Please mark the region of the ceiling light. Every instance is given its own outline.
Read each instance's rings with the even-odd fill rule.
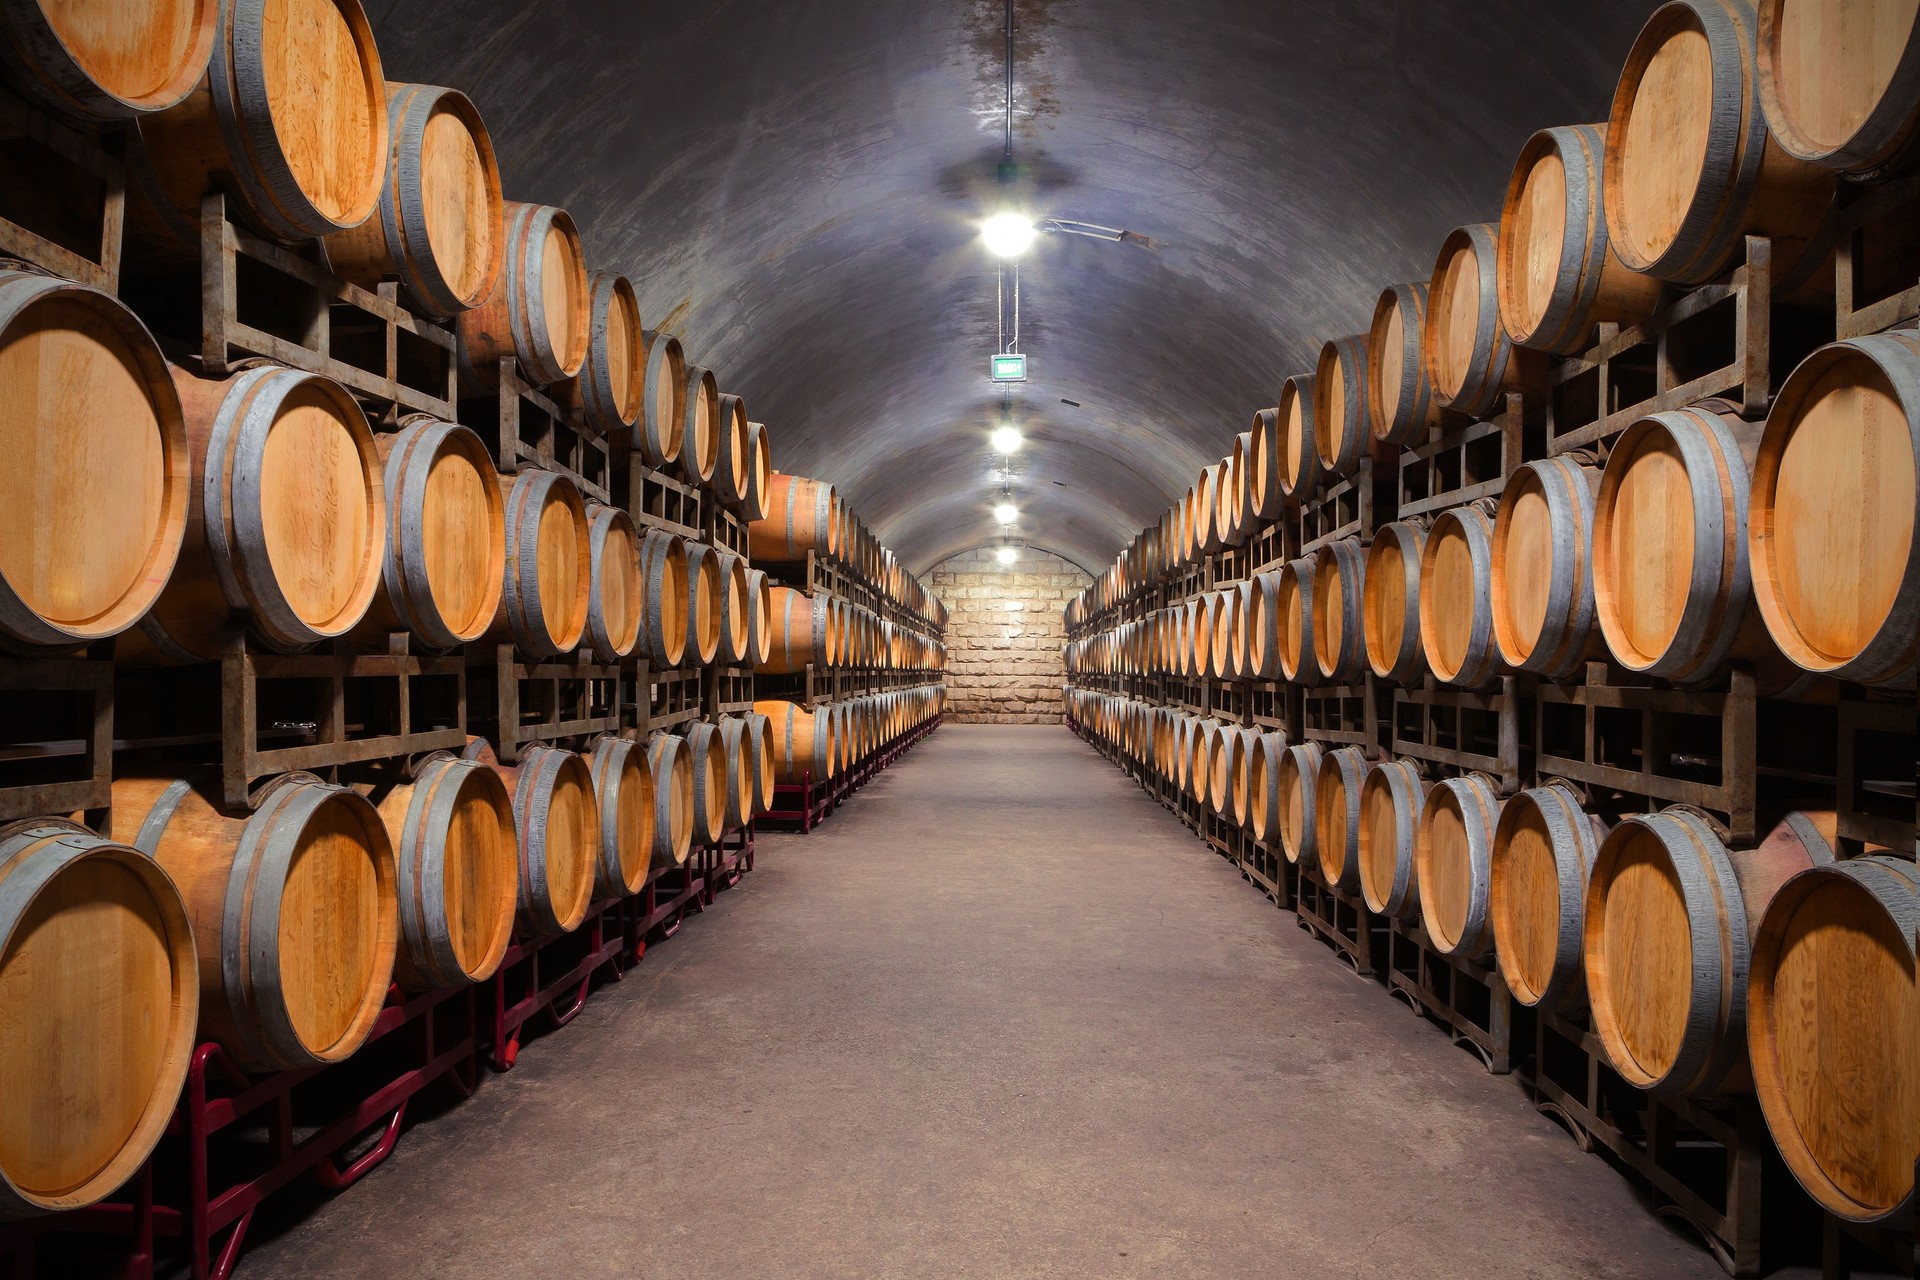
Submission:
[[[1011,565],[1017,560],[1018,554],[1016,547],[1009,545],[998,548],[997,555],[998,562],[1002,565]]]
[[[1010,454],[1019,450],[1023,443],[1023,437],[1018,430],[1009,426],[1003,426],[993,431],[990,441],[994,450],[1003,454]]]
[[[989,251],[1002,258],[1015,258],[1025,253],[1035,239],[1036,229],[1029,219],[1019,214],[1010,212],[996,215],[986,220],[981,229],[982,239]]]
[[[997,505],[994,509],[994,518],[997,523],[1004,525],[1010,525],[1016,520],[1018,513],[1016,507],[1011,502],[1004,502]]]

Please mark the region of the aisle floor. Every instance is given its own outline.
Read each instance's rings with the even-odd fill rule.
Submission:
[[[1615,1172],[1530,1108],[1519,1090],[1349,970],[1064,727],[945,726],[809,836],[763,837],[758,869],[616,985],[600,990],[572,1026],[528,1044],[513,1072],[487,1079],[475,1098],[411,1130],[392,1159],[357,1186],[257,1242],[240,1264],[245,1280],[316,1276],[780,1278],[784,1277],[1660,1277],[1721,1277],[1703,1247],[1660,1223]]]

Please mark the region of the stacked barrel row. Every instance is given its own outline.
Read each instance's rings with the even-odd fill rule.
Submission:
[[[15,458],[0,485],[0,645],[27,663],[108,644],[121,667],[184,668],[220,661],[241,635],[253,652],[411,652],[618,665],[628,681],[670,668],[766,660],[771,637],[766,580],[718,538],[689,539],[587,493],[566,470],[497,457],[469,427],[367,401],[323,374],[261,361],[221,378],[168,362],[153,334],[199,293],[201,206],[211,183],[245,234],[319,253],[341,280],[370,288],[392,281],[416,324],[452,332],[463,400],[497,399],[504,370],[547,395],[576,430],[606,440],[618,471],[631,459],[684,481],[743,524],[766,512],[773,482],[767,430],[668,334],[647,328],[630,278],[586,255],[580,230],[563,208],[505,200],[492,144],[475,103],[453,88],[387,82],[359,0],[294,4],[83,0],[59,5],[0,3],[0,72],[8,89],[130,155],[127,242],[119,294],[16,265],[0,269],[0,428]],[[116,762],[110,827],[96,832],[59,813],[0,827],[0,1010],[16,1054],[0,1114],[0,1219],[81,1206],[110,1193],[141,1165],[171,1117],[195,1043],[212,1039],[248,1071],[304,1069],[349,1057],[367,1037],[392,981],[410,993],[489,980],[509,947],[577,930],[594,904],[636,893],[652,873],[767,809],[776,777],[771,720],[757,712],[707,717],[663,734],[625,717],[622,733],[522,745],[509,766],[479,737],[463,753],[370,762],[327,779],[295,772],[257,784],[251,809],[227,808],[206,755],[188,748]],[[320,79],[280,74],[294,63],[330,68]],[[906,714],[889,703],[860,722]]]
[[[1732,841],[1724,816],[1527,768],[1523,741],[1518,783],[1385,750],[1400,731],[1383,718],[1352,738],[1305,714],[1355,692],[1419,707],[1450,690],[1628,706],[1635,689],[1682,689],[1711,702],[1751,678],[1767,724],[1812,705],[1891,705],[1911,721],[1920,619],[1920,344],[1909,326],[1834,340],[1836,274],[1822,225],[1916,163],[1920,44],[1910,12],[1789,0],[1679,0],[1656,11],[1630,52],[1607,122],[1542,129],[1521,150],[1496,221],[1459,227],[1442,242],[1429,278],[1385,288],[1361,331],[1325,342],[1314,370],[1292,377],[1160,520],[1143,530],[1068,611],[1069,719],[1108,751],[1382,917],[1419,922],[1440,953],[1493,965],[1518,1002],[1588,1022],[1619,1076],[1644,1089],[1708,1098],[1755,1094],[1785,1161],[1816,1201],[1839,1218],[1879,1222],[1910,1205],[1920,1138],[1920,1082],[1900,1065],[1920,1026],[1914,962],[1920,895],[1911,836],[1892,849],[1841,837],[1845,798],[1820,778],[1777,777],[1760,791],[1757,839]],[[1753,281],[1770,267],[1776,373],[1759,398],[1657,403],[1636,411],[1619,388],[1571,448],[1539,425],[1568,411],[1548,385],[1607,358],[1595,332],[1674,323],[1717,295],[1767,305]],[[1496,474],[1455,478],[1456,497],[1398,517],[1395,479],[1476,433],[1507,451]],[[1238,689],[1276,691],[1259,721]]]
[[[784,694],[755,704],[777,721],[776,756],[782,783],[801,788],[829,784],[886,744],[937,718],[945,706],[945,607],[870,531],[832,484],[803,476],[775,473],[768,511],[748,525],[749,552],[770,574],[770,642],[755,664],[756,677],[767,690]]]

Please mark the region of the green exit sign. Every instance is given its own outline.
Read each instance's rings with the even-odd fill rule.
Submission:
[[[996,354],[991,359],[991,379],[995,382],[1025,382],[1027,375],[1027,358],[1025,354]]]

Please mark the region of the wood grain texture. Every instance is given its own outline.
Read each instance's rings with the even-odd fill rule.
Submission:
[[[1490,925],[1499,941],[1498,963],[1514,999],[1529,1007],[1576,1013],[1586,1005],[1582,953],[1586,891],[1600,842],[1608,831],[1602,820],[1583,811],[1579,797],[1565,784],[1552,782],[1520,792],[1506,803],[1494,833],[1489,908]]]
[[[1795,158],[1850,173],[1871,174],[1910,159],[1920,107],[1920,8],[1915,0],[1764,0],[1758,5],[1757,70],[1760,96],[1770,133],[1781,148]]]
[[[10,0],[0,7],[0,62],[11,83],[56,112],[91,124],[126,119],[177,105],[204,77],[221,18],[219,0],[94,0],[88,3],[50,3],[46,0]]]

